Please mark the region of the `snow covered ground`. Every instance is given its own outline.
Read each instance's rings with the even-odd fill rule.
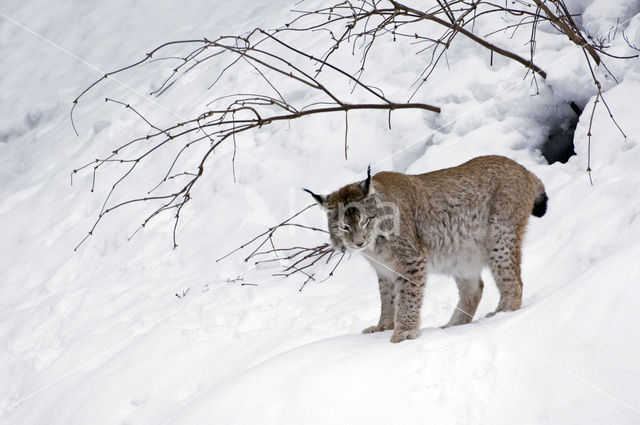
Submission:
[[[174,2],[136,1],[87,2],[71,0],[57,4],[36,0],[0,3],[0,343],[0,422],[4,424],[468,424],[541,424],[640,423],[640,177],[639,60],[608,61],[619,82],[602,77],[607,101],[628,138],[622,138],[603,108],[596,109],[591,150],[594,185],[590,185],[586,170],[588,121],[595,89],[584,71],[584,57],[568,40],[541,26],[536,62],[549,74],[537,97],[519,65],[496,59],[490,68],[487,53],[461,40],[444,65],[417,99],[442,106],[442,114],[394,113],[392,131],[387,129],[386,114],[351,114],[349,161],[343,160],[343,116],[323,116],[270,127],[240,138],[236,184],[231,177],[231,151],[222,149],[213,158],[184,215],[178,234],[180,249],[171,251],[171,218],[162,218],[127,242],[143,216],[139,210],[124,210],[108,219],[77,253],[73,249],[93,223],[111,180],[103,173],[95,194],[89,192],[91,174],[80,174],[70,187],[70,171],[145,129],[132,113],[102,101],[104,96],[123,98],[165,123],[201,112],[202,105],[218,94],[208,92],[205,70],[153,102],[142,95],[163,79],[161,74],[130,73],[108,83],[79,106],[76,117],[80,137],[75,136],[69,120],[70,103],[80,91],[106,71],[128,64],[165,40],[232,34],[259,26],[273,27],[287,20],[293,1],[192,1],[176,6]],[[363,259],[353,255],[327,282],[309,284],[300,292],[300,280],[272,279],[271,270],[254,268],[237,256],[216,264],[215,259],[310,201],[300,188],[328,191],[363,177],[368,162],[377,171],[423,172],[449,166],[488,152],[510,156],[537,174],[545,183],[550,200],[547,216],[530,221],[524,248],[524,308],[442,331],[457,299],[454,282],[446,276],[430,276],[423,311],[422,338],[390,345],[390,332],[362,336],[359,331],[377,321],[379,304],[375,275]],[[423,61],[409,44],[382,41],[367,78],[402,99]],[[583,14],[583,25],[592,33],[605,33],[618,22],[631,41],[640,44],[640,5],[634,0],[571,0],[568,7]],[[555,118],[564,114],[570,100],[586,106],[575,135],[576,155],[565,164],[547,165],[539,150]],[[489,274],[477,318],[496,308],[497,291]],[[234,75],[236,87],[252,89],[257,76],[250,72]],[[529,49],[516,36],[509,46],[526,55]],[[290,234],[290,239],[308,244],[308,232]],[[310,224],[324,224],[317,210],[306,218]],[[624,42],[619,35],[612,43],[622,49]],[[240,275],[243,282],[227,282]]]

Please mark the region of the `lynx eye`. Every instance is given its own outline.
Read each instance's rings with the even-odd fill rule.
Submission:
[[[370,218],[367,218],[363,220],[360,223],[360,224],[362,227],[366,227],[370,222]]]
[[[343,225],[338,227],[341,231],[345,232],[349,232],[350,231],[350,227],[347,225]]]

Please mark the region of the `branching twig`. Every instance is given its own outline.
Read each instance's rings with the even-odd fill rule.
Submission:
[[[210,87],[217,86],[228,73],[241,71],[246,64],[250,72],[257,72],[259,82],[265,86],[265,91],[219,95],[197,116],[166,126],[155,124],[129,102],[107,98],[107,102],[118,104],[133,113],[149,127],[146,134],[136,136],[107,153],[74,170],[72,176],[83,170],[91,172],[91,191],[96,188],[97,175],[106,167],[123,167],[111,185],[93,226],[77,248],[93,234],[105,215],[123,207],[138,204],[152,204],[151,211],[131,237],[161,213],[168,212],[173,215],[173,247],[177,247],[176,232],[183,207],[192,200],[192,192],[217,148],[230,138],[232,170],[234,182],[236,153],[241,147],[237,136],[282,121],[290,121],[309,116],[339,112],[345,114],[344,155],[347,159],[350,111],[385,110],[391,126],[391,111],[410,109],[439,113],[441,107],[411,100],[431,75],[459,35],[490,51],[491,65],[495,53],[525,67],[537,86],[537,77],[546,78],[546,72],[534,63],[537,27],[544,22],[550,24],[583,50],[597,89],[597,100],[601,100],[613,119],[590,61],[603,65],[602,57],[637,57],[612,55],[607,52],[608,38],[593,38],[579,29],[562,0],[519,0],[504,3],[487,0],[438,0],[425,10],[419,10],[395,0],[342,0],[319,9],[310,11],[295,11],[296,17],[280,28],[270,31],[257,28],[245,35],[172,41],[160,45],[132,64],[107,73],[84,89],[73,101],[71,118],[74,129],[73,113],[82,100],[108,78],[133,70],[154,61],[172,66],[161,84],[150,92],[157,97],[168,91],[181,76],[206,62],[219,61],[219,70]],[[416,78],[413,91],[408,102],[391,99],[379,88],[364,81],[363,75],[376,42],[383,37],[408,40],[419,46],[418,54],[426,54],[424,69]],[[131,196],[121,201],[113,201],[134,175],[149,175],[158,156],[172,159],[158,180],[154,181],[143,196]],[[531,28],[528,58],[488,41],[489,36],[508,29],[514,32],[527,26]],[[476,22],[497,14],[505,21],[503,27],[483,37],[473,32]],[[343,50],[360,53],[355,71],[351,71],[332,62],[333,57]],[[319,33],[321,54],[299,45],[295,33]],[[296,258],[314,259],[328,254],[327,247],[315,247],[316,251],[305,250],[296,253]],[[342,90],[345,85],[359,91],[357,100]],[[305,101],[291,101],[299,89],[305,92]],[[277,255],[269,229],[263,236]],[[195,159],[186,153],[195,147],[199,149]],[[305,271],[304,267],[294,266],[295,272]],[[248,257],[258,254],[261,246]]]
[[[345,255],[344,251],[336,251],[328,242],[312,247],[297,246],[280,248],[276,246],[274,239],[277,235],[278,231],[290,226],[306,229],[315,232],[327,233],[327,231],[315,227],[293,222],[291,221],[318,204],[310,204],[285,220],[270,228],[216,260],[218,262],[252,245],[256,245],[244,260],[246,262],[253,260],[256,264],[279,263],[282,267],[273,276],[289,277],[300,274],[304,276],[305,280],[300,290],[310,281],[322,281],[331,277]],[[324,278],[318,280],[318,270],[329,264],[334,258],[338,259]]]
[[[235,181],[235,158],[238,147],[236,135],[281,121],[289,121],[312,115],[359,110],[390,110],[416,109],[438,113],[439,107],[423,103],[402,103],[388,99],[378,90],[364,83],[349,73],[323,59],[295,47],[271,33],[258,28],[245,36],[225,36],[213,41],[206,39],[166,43],[153,50],[136,63],[109,73],[93,83],[74,100],[72,111],[86,94],[107,78],[139,66],[148,61],[166,47],[187,46],[191,48],[182,56],[162,58],[181,62],[153,93],[161,94],[179,75],[182,70],[186,72],[205,61],[220,57],[223,52],[237,56],[232,65],[247,63],[255,70],[274,92],[276,97],[264,93],[221,96],[214,103],[227,101],[226,105],[203,112],[197,118],[187,119],[167,127],[156,126],[141,112],[126,102],[107,98],[106,101],[116,103],[134,112],[136,116],[150,127],[150,131],[119,146],[108,155],[94,160],[74,170],[72,175],[89,168],[92,173],[92,192],[95,187],[96,174],[107,165],[127,165],[126,169],[110,188],[100,212],[91,229],[76,249],[93,233],[106,214],[125,206],[143,202],[156,202],[157,206],[147,217],[139,227],[144,228],[148,222],[163,212],[172,211],[174,215],[173,246],[177,248],[176,231],[182,209],[190,200],[193,188],[203,174],[208,159],[225,140],[231,137],[233,146],[232,167]],[[112,204],[112,197],[137,169],[151,162],[155,155],[173,155],[173,160],[161,179],[143,196]],[[362,102],[352,103],[340,97],[317,76],[294,63],[296,58],[308,60],[320,65],[364,90],[375,102]],[[300,85],[323,100],[295,106],[284,99],[288,97],[279,86],[285,81]],[[185,163],[182,156],[190,147],[209,143],[196,164]],[[178,175],[184,177],[181,185],[173,184],[173,188],[155,196],[148,196],[153,192],[159,191]],[[223,68],[216,81],[230,69],[231,65]],[[284,48],[289,56],[277,52]],[[173,171],[179,166],[181,171]]]

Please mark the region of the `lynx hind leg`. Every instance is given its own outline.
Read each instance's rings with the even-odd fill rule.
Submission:
[[[379,287],[381,303],[381,312],[378,324],[366,328],[361,332],[365,334],[389,330],[394,328],[395,300],[394,280],[379,276]]]
[[[487,315],[488,318],[499,312],[506,311],[513,311],[520,308],[522,301],[523,284],[521,278],[521,245],[526,219],[523,224],[514,228],[506,226],[494,226],[492,234],[492,238],[493,246],[490,253],[489,265],[499,290],[500,296],[499,304],[494,312]]]
[[[448,323],[441,328],[446,328],[459,325],[466,324],[471,322],[481,300],[484,284],[480,277],[473,279],[468,279],[457,277],[455,279],[458,288],[459,296],[459,301]]]
[[[398,277],[396,282],[397,288],[397,298],[394,331],[390,340],[393,344],[409,339],[417,339],[420,335],[420,312],[422,304],[424,288],[426,281],[426,261],[420,259]]]

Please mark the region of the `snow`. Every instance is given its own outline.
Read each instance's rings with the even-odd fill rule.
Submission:
[[[99,175],[96,193],[90,193],[91,174],[78,174],[70,187],[70,171],[147,129],[132,113],[103,101],[104,96],[127,100],[163,124],[200,113],[207,101],[221,94],[205,91],[218,65],[211,65],[160,98],[140,97],[162,82],[167,71],[152,65],[143,73],[128,73],[111,82],[82,101],[75,118],[81,136],[75,136],[69,120],[69,106],[79,92],[105,72],[130,63],[165,40],[232,34],[259,26],[273,27],[287,19],[293,1],[186,2],[180,5],[156,1],[86,3],[75,0],[56,5],[37,0],[2,4],[0,11],[0,241],[0,422],[8,424],[314,424],[601,423],[634,424],[640,422],[640,323],[637,319],[640,300],[640,196],[638,95],[640,91],[640,61],[608,61],[618,81],[602,76],[605,98],[627,137],[623,138],[600,103],[593,120],[591,154],[592,186],[587,175],[587,132],[595,89],[584,71],[583,55],[564,38],[541,26],[536,62],[550,74],[546,82],[538,78],[539,96],[518,65],[497,58],[490,68],[487,53],[460,38],[456,49],[415,100],[441,105],[442,114],[394,111],[391,130],[387,130],[387,113],[350,113],[348,162],[343,159],[344,116],[315,117],[272,126],[238,138],[237,183],[231,178],[231,150],[221,149],[212,160],[184,214],[178,234],[179,249],[171,251],[171,218],[163,217],[128,241],[144,216],[143,208],[126,210],[108,218],[78,252],[72,251],[94,222],[116,170]],[[300,187],[326,192],[362,177],[369,162],[374,171],[423,172],[458,164],[475,156],[494,152],[518,160],[543,180],[550,198],[547,216],[530,221],[523,253],[524,308],[442,331],[458,298],[451,278],[431,275],[422,314],[422,337],[396,345],[388,343],[390,332],[362,336],[359,331],[377,321],[379,303],[374,271],[355,254],[329,280],[300,287],[301,280],[271,278],[273,270],[244,263],[242,254],[218,263],[214,260],[310,202]],[[405,99],[423,60],[409,44],[382,39],[365,77],[396,98]],[[606,32],[619,21],[630,40],[640,43],[640,17],[636,1],[572,0],[568,7],[584,13],[580,23],[592,33]],[[546,165],[539,149],[560,110],[571,100],[585,106],[574,139],[577,154],[565,164]],[[232,74],[220,91],[260,88],[254,72]],[[484,275],[485,291],[476,319],[495,309],[498,295],[489,273]],[[299,230],[284,236],[289,240],[312,245],[318,237]],[[525,33],[504,44],[526,55]],[[132,194],[147,189],[151,179],[142,176],[129,186]],[[310,224],[324,224],[323,213],[313,210],[303,219]],[[619,35],[612,46],[622,51],[625,44]],[[152,171],[160,174],[166,164],[159,162]],[[320,2],[302,4],[311,10]],[[312,38],[300,40],[314,48]]]

